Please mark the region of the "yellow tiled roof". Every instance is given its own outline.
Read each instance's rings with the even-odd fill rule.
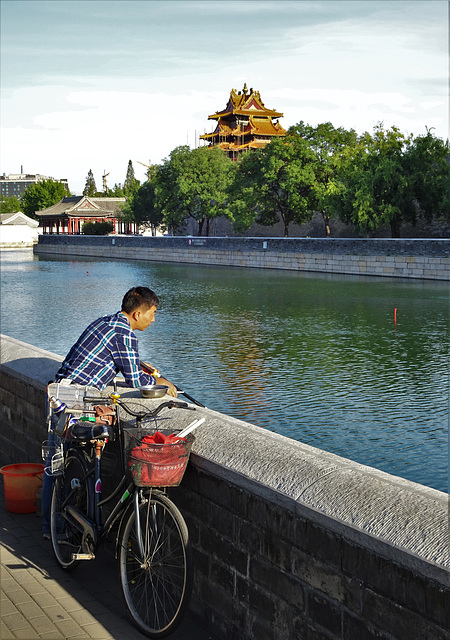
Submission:
[[[260,93],[252,88],[251,88],[249,92],[245,83],[242,91],[231,90],[230,97],[224,110],[208,116],[208,119],[216,119],[233,114],[242,115],[250,115],[256,113],[258,113],[275,118],[283,117],[283,113],[279,112],[275,110],[267,109],[261,99]]]

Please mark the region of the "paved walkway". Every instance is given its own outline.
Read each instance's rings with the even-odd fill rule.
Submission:
[[[13,514],[6,511],[2,481],[0,481],[0,552],[1,612],[0,635],[1,640],[17,639],[22,640],[49,639],[58,640],[93,638],[101,640],[129,640],[133,638],[145,638],[129,621],[121,590],[116,560],[108,547],[100,550],[96,559],[82,564],[70,574],[60,569],[54,558],[50,541],[43,540],[41,532],[41,518],[36,514]],[[170,636],[170,640],[213,640],[209,634],[189,613],[176,631]]]

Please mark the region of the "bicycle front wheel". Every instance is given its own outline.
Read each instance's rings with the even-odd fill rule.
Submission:
[[[137,520],[134,508],[125,527],[119,555],[120,576],[123,592],[128,610],[136,626],[146,635],[151,638],[162,638],[173,632],[180,622],[189,603],[193,581],[193,568],[191,550],[187,526],[179,510],[164,493],[158,492],[143,493],[144,500],[139,503]]]
[[[50,522],[51,540],[55,556],[58,563],[64,570],[73,570],[80,562],[73,559],[73,555],[81,552],[83,534],[78,524],[70,520],[65,513],[65,505],[75,506],[84,515],[89,514],[89,504],[90,496],[87,466],[79,453],[75,451],[69,451],[66,456],[63,475],[56,476],[52,496]]]

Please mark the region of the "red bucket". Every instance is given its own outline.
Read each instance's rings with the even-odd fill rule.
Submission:
[[[9,512],[16,513],[34,513],[36,510],[36,493],[38,489],[42,487],[43,472],[45,468],[43,464],[31,463],[26,463],[22,464],[15,464],[4,466],[0,470],[4,478],[4,488],[6,508]]]

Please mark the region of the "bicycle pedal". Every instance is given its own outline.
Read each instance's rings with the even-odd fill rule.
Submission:
[[[75,560],[90,560],[95,559],[95,555],[93,554],[85,553],[81,553],[79,554],[72,554],[72,559]]]

